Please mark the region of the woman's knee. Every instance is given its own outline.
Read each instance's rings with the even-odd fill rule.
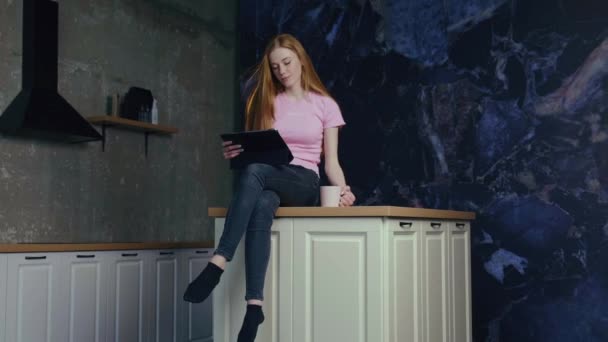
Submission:
[[[243,170],[243,174],[252,175],[257,175],[267,173],[272,167],[271,165],[260,163],[251,163],[246,166]]]
[[[273,212],[278,208],[280,203],[280,199],[278,195],[274,191],[264,190],[258,200],[256,207],[257,210],[265,211],[265,210]]]
[[[256,181],[262,183],[265,178],[265,176],[269,171],[272,166],[266,164],[258,163],[253,163],[246,166],[242,171],[240,178],[241,182],[247,182],[247,183]]]

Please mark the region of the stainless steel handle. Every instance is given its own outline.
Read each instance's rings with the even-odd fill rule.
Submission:
[[[194,253],[199,254],[207,254],[210,252],[208,251],[204,251],[198,250]]]
[[[431,222],[430,224],[432,228],[436,229],[440,228],[442,224],[438,222]]]
[[[460,229],[461,229],[465,228],[465,224],[463,223],[456,223],[456,227]]]
[[[402,228],[411,228],[412,226],[412,222],[399,222],[399,226]]]
[[[86,255],[77,255],[77,258],[93,258],[96,256],[93,254],[90,254]]]
[[[134,257],[138,255],[138,253],[122,253],[121,255],[124,257]]]
[[[26,256],[25,259],[28,260],[42,260],[46,259],[46,256]]]

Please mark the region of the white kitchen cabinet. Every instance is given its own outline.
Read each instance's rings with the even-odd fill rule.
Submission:
[[[388,341],[463,342],[472,341],[471,326],[470,242],[470,223],[462,221],[389,219],[388,270],[388,317],[390,317],[388,331]]]
[[[450,222],[448,238],[449,244],[449,251],[450,285],[450,300],[451,298],[450,324],[451,340],[455,342],[462,341],[472,341],[471,292],[471,272],[470,249],[470,224],[467,222]]]
[[[213,330],[212,325],[213,319],[212,314],[213,301],[210,296],[205,302],[195,304],[186,302],[182,300],[183,294],[189,283],[194,280],[207,264],[211,257],[212,249],[199,249],[190,249],[184,250],[180,253],[181,267],[178,297],[180,317],[179,321],[180,327],[180,341],[197,342],[213,342]]]
[[[108,265],[109,269],[108,280],[108,298],[107,325],[108,341],[125,342],[142,342],[148,340],[148,320],[146,314],[150,309],[151,301],[143,298],[149,299],[146,292],[150,288],[145,286],[145,270],[144,261],[150,262],[149,256],[143,251],[119,251],[108,253]]]
[[[265,322],[260,326],[256,340],[272,342],[283,341],[291,341],[292,331],[292,256],[293,230],[291,221],[285,220],[275,220],[271,230],[271,254],[265,280],[264,295],[264,306]],[[228,265],[221,279],[220,283],[213,292],[213,315],[214,319],[213,330],[214,342],[231,342],[236,341],[246,311],[245,290],[244,240],[237,249],[233,259]],[[224,219],[217,219],[216,224],[216,235],[218,239],[223,229]]]
[[[265,341],[274,342],[291,340],[292,336],[293,313],[291,309],[293,302],[293,256],[292,252],[293,246],[293,235],[292,222],[285,220],[281,220],[274,223],[271,232],[271,249],[269,262],[265,279],[264,296],[264,305],[265,321],[258,331],[259,341]],[[244,295],[244,287],[240,298],[240,303],[236,303],[239,308],[243,308],[245,304]],[[235,328],[240,329],[245,311],[243,310],[241,315],[237,316],[238,325]]]
[[[384,273],[388,280],[385,289],[388,294],[385,298],[384,311],[383,315],[389,319],[384,320],[384,329],[387,333],[386,339],[391,342],[414,341],[421,341],[422,299],[421,255],[421,222],[409,219],[388,219],[386,223],[388,233],[385,237],[386,254],[384,254]]]
[[[17,342],[46,341],[67,341],[67,307],[63,304],[67,302],[66,293],[63,289],[62,280],[65,275],[65,267],[61,267],[61,253],[31,253],[26,254],[12,254],[7,256],[7,286],[6,309],[6,341]]]
[[[146,282],[151,286],[150,290],[152,298],[152,306],[147,319],[151,324],[150,328],[151,336],[150,341],[159,342],[175,342],[179,341],[178,331],[178,322],[179,304],[178,300],[182,301],[179,285],[179,259],[176,251],[171,250],[149,251],[152,261],[149,265],[150,269],[148,273],[150,276],[146,278]]]
[[[90,251],[88,252],[62,253],[62,260],[67,261],[67,277],[61,279],[61,288],[68,292],[68,300],[65,304],[68,308],[68,337],[66,341],[73,342],[85,341],[98,342],[106,342],[107,287],[104,283],[108,277],[106,265],[107,253]]]
[[[470,226],[468,220],[475,217],[472,213],[412,208],[380,207],[360,207],[356,208],[279,208],[272,226],[272,255],[266,283],[264,310],[266,320],[260,327],[257,338],[264,341],[299,342],[351,341],[382,342],[471,342]],[[214,335],[216,342],[231,342],[235,340],[244,315],[244,264],[242,242],[214,294]],[[214,208],[209,210],[216,218],[216,237],[221,236],[226,211]]]
[[[212,249],[202,249],[114,250],[112,244],[96,245],[110,250],[99,250],[66,252],[0,253],[0,342],[39,341],[78,342],[157,341],[162,342],[189,341],[212,342],[212,310],[210,302],[194,305],[183,317],[184,309],[189,306],[181,299],[187,279],[185,262],[189,262],[193,273],[198,266],[194,263],[206,264]],[[188,339],[182,329],[184,321],[188,321],[196,338]],[[50,243],[31,247],[37,249],[48,248],[54,250],[60,249]],[[24,249],[24,246],[2,245],[1,247],[11,249]],[[70,248],[68,244],[60,247]]]
[[[293,268],[294,278],[293,327],[293,342],[318,341],[377,341],[382,329],[380,317],[382,308],[381,283],[381,246],[380,238],[382,218],[360,218],[352,219],[330,218],[303,218],[294,220],[294,245]]]
[[[7,255],[0,254],[0,342],[5,342],[6,322],[6,306],[7,284],[7,277],[5,276],[7,273]]]
[[[447,222],[433,221],[421,221],[422,228],[421,241],[421,259],[422,293],[423,297],[422,310],[422,317],[423,341],[428,342],[449,342],[449,297],[448,288],[449,284],[448,255],[448,235]]]

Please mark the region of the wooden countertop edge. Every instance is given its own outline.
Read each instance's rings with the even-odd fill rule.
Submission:
[[[276,217],[380,217],[411,218],[445,219],[462,220],[475,220],[475,213],[471,212],[448,210],[386,206],[355,206],[353,207],[330,208],[324,207],[282,207],[277,210]],[[225,217],[227,212],[227,208],[214,207],[210,207],[207,214],[211,217]]]
[[[36,243],[12,243],[0,244],[0,253],[22,253],[45,252],[62,252],[85,251],[103,251],[126,250],[168,249],[212,248],[214,247],[214,241],[202,241],[200,242],[148,242],[126,243]]]

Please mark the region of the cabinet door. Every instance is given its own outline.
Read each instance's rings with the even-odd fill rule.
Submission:
[[[382,311],[381,278],[381,234],[382,222],[381,218],[294,218],[294,263],[293,324],[293,342],[334,341],[382,341],[382,324],[380,319]]]
[[[418,342],[422,341],[421,336],[422,293],[421,289],[422,281],[420,265],[421,222],[409,219],[387,219],[388,229],[386,249],[387,257],[387,272],[388,280],[386,289],[388,294],[386,305],[388,318],[385,322],[387,331],[388,341],[393,342],[401,342],[405,341]]]
[[[6,254],[0,254],[0,342],[6,342],[5,336],[6,326],[6,305],[7,283],[7,260],[8,258]]]
[[[178,341],[178,297],[181,301],[181,293],[178,293],[178,258],[175,251],[169,250],[161,250],[159,251],[149,251],[152,261],[150,264],[148,283],[150,284],[152,297],[150,298],[153,304],[148,319],[151,324],[150,329],[151,341],[158,342],[174,342]]]
[[[136,342],[147,341],[146,330],[146,324],[148,320],[146,316],[148,301],[143,301],[146,296],[144,285],[144,277],[145,269],[144,262],[145,254],[141,251],[119,251],[109,253],[109,257],[108,310],[107,327],[108,325],[108,340],[118,342]]]
[[[107,299],[106,290],[107,271],[105,261],[105,253],[98,252],[83,252],[67,253],[68,275],[64,281],[68,294],[68,341],[73,342],[85,341],[98,342],[105,341],[106,326],[105,322],[106,316]]]
[[[6,340],[13,342],[48,341],[67,341],[67,313],[63,304],[67,302],[67,298],[58,290],[62,288],[61,280],[65,278],[65,267],[63,271],[60,263],[61,253],[37,253],[25,254],[20,253],[8,255],[7,272]]]
[[[449,265],[451,273],[450,278],[450,286],[451,310],[450,314],[451,320],[451,341],[468,342],[472,341],[471,324],[471,283],[470,250],[470,225],[466,222],[451,222],[449,228]]]
[[[183,301],[183,294],[190,282],[194,280],[207,264],[211,257],[212,249],[189,249],[181,252],[180,281],[178,297],[180,312],[179,320],[180,324],[180,341],[184,341],[211,342],[213,337],[212,325],[213,323],[212,317],[213,299],[210,297],[202,303],[194,304]]]
[[[288,218],[276,220],[275,221],[271,230],[271,253],[265,279],[264,296],[264,307],[265,321],[259,328],[256,340],[273,342],[286,341],[292,341],[292,288],[293,284],[292,277],[293,268],[292,270],[293,254],[292,250],[293,236],[293,221]],[[236,328],[240,329],[244,312],[242,317],[237,317],[238,324]]]
[[[271,230],[271,254],[266,274],[264,292],[264,309],[265,321],[259,328],[256,340],[272,342],[292,342],[292,315],[291,310],[292,292],[292,247],[293,235],[292,220],[288,218],[280,218],[274,220]],[[214,342],[235,342],[242,324],[246,308],[245,293],[244,240],[237,249],[233,260],[222,276],[222,280],[213,293],[214,306],[213,311],[214,324]],[[219,240],[225,219],[216,219],[216,244]]]
[[[422,221],[422,238],[421,253],[423,282],[422,286],[423,292],[423,310],[422,314],[423,326],[423,340],[426,342],[445,342],[449,341],[449,300],[448,283],[449,279],[448,266],[448,225],[446,222],[434,221]]]

